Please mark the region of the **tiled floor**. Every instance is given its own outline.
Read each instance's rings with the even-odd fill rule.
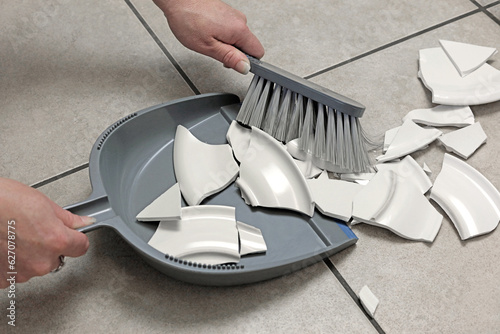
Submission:
[[[406,241],[385,230],[363,225],[352,227],[359,239],[357,244],[323,262],[288,276],[257,284],[227,288],[199,287],[175,281],[148,266],[121,238],[111,231],[98,230],[89,234],[91,246],[87,255],[70,260],[62,272],[19,284],[16,300],[18,307],[17,329],[23,332],[222,333],[498,333],[500,329],[500,231],[462,243],[449,219],[445,217],[440,232],[433,244]],[[105,128],[123,116],[152,105],[201,92],[229,92],[243,96],[250,79],[223,68],[219,63],[185,49],[173,37],[162,14],[150,0],[103,1],[31,0],[21,1],[5,0],[0,13],[0,116],[0,175],[38,186],[61,206],[84,200],[91,192],[86,165],[91,146]],[[292,0],[257,2],[231,0],[227,2],[247,14],[249,25],[265,46],[267,61],[362,102],[367,108],[361,122],[370,133],[380,133],[401,123],[401,119],[409,110],[431,106],[429,93],[417,78],[417,55],[419,49],[438,46],[438,39],[455,40],[500,48],[500,1],[485,0],[407,1],[316,1]],[[500,121],[500,102],[472,107],[488,136],[488,143],[467,161],[500,189],[500,136],[496,130]],[[351,296],[367,284],[381,301],[374,320],[369,320]],[[412,155],[420,163],[426,162],[433,171],[432,180],[440,171],[444,149],[434,144],[429,149]],[[5,311],[7,296],[2,292],[0,304]],[[491,64],[500,70],[498,54]],[[2,333],[7,327],[5,318],[0,325]]]

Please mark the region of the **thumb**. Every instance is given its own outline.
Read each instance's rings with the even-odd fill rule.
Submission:
[[[56,205],[53,205],[56,216],[58,218],[64,223],[64,225],[72,229],[75,229],[90,225],[96,222],[96,218],[85,216],[79,216],[74,214],[69,211],[62,208]]]
[[[247,74],[250,70],[250,63],[246,55],[235,47],[221,42],[220,41],[213,57],[222,62],[225,67],[234,69],[236,71],[242,74]]]

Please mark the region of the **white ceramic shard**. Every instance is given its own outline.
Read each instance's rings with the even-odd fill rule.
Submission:
[[[341,168],[341,167],[330,162],[325,161],[318,158],[313,155],[312,149],[308,151],[300,149],[300,138],[297,138],[286,143],[285,147],[289,154],[294,158],[301,161],[308,161],[306,162],[312,161],[313,166],[314,165],[321,170],[325,170],[337,173],[346,173],[351,172]],[[313,142],[313,140],[310,141]]]
[[[247,153],[241,161],[240,170],[240,175],[235,184],[240,188],[241,194],[247,204],[254,206],[258,206],[288,209],[304,213],[309,216],[312,216],[314,212],[314,206],[312,197],[303,175],[286,150],[280,143],[268,134],[258,128],[252,127],[251,140]]]
[[[316,179],[307,180],[310,189],[316,206],[320,212],[327,216],[329,216],[346,222],[349,221],[352,215],[352,202],[354,197],[363,187],[362,185],[355,183],[346,181],[329,179],[326,170]]]
[[[239,253],[238,234],[235,217],[235,210],[233,207],[209,205],[195,206],[182,208],[182,219],[173,221],[161,221],[155,233],[149,241],[148,244],[161,252],[183,260],[204,264],[212,264],[235,263],[239,262],[240,257]]]
[[[302,161],[294,158],[293,160],[299,169],[306,179],[310,179],[316,177],[322,173],[322,169],[319,168],[314,165],[311,160],[306,161]]]
[[[497,53],[496,49],[491,47],[487,47],[464,43],[444,40],[438,40],[441,46],[459,73],[463,77],[471,73],[487,62],[487,60]]]
[[[433,108],[423,109],[416,109],[409,112],[403,119],[403,121],[410,119],[417,123],[432,126],[449,126],[462,127],[474,124],[474,116],[469,106],[455,106],[439,105]]]
[[[431,192],[430,198],[440,205],[451,219],[459,234],[462,240],[464,240],[491,232],[497,227],[500,219],[500,194],[493,184],[475,169],[463,161],[446,153],[445,155],[442,169],[437,177]]]
[[[421,149],[427,146],[442,134],[442,132],[433,128],[423,128],[414,123],[410,118],[403,123],[385,154],[376,158],[377,161],[382,162],[393,160]]]
[[[240,246],[240,256],[246,255],[250,254],[263,253],[267,251],[267,247],[261,231],[261,230],[255,227],[238,221],[237,226],[239,234]]]
[[[432,171],[426,163],[424,161],[423,165],[422,169],[423,169],[425,173],[429,176],[432,174]]]
[[[187,129],[179,124],[176,132],[174,144],[174,165],[175,175],[180,187],[181,192],[184,198],[189,205],[197,205],[201,203],[203,199],[222,190],[235,180],[238,174],[238,166],[233,157],[232,149],[228,144],[220,145],[211,145],[200,141]]]
[[[430,203],[418,188],[411,182],[401,182],[396,174],[391,170],[385,170],[377,173],[373,179],[354,197],[353,204],[353,217],[356,221],[385,228],[404,238],[418,241],[433,242],[441,226],[442,217]]]
[[[392,162],[377,164],[375,167],[379,172],[385,170],[391,170],[397,174],[402,182],[413,182],[421,192],[423,195],[432,187],[432,183],[428,176],[424,171],[410,155],[407,155],[403,160],[396,162]]]
[[[366,286],[363,286],[359,293],[359,298],[362,305],[366,312],[373,318],[377,307],[379,303],[378,299],[369,288],[365,285]]]
[[[400,128],[400,126],[386,131],[385,133],[384,140],[383,149],[383,153],[385,153],[397,134]]]
[[[376,173],[344,173],[340,174],[340,179],[344,181],[355,182],[361,185],[366,185],[372,179],[375,174]]]
[[[181,219],[181,196],[180,189],[178,183],[174,185],[156,199],[139,213],[135,218],[139,221],[145,222],[152,221],[159,221],[176,220]]]
[[[241,125],[236,121],[233,120],[230,126],[226,135],[226,138],[229,144],[232,148],[234,155],[238,161],[241,161],[246,153],[250,142],[251,129],[245,127]]]
[[[455,153],[464,159],[468,159],[480,146],[486,142],[487,137],[482,128],[479,122],[459,130],[454,131],[446,134],[437,139],[445,146],[448,151]]]
[[[420,68],[418,74],[425,86],[432,91],[432,102],[437,104],[452,105],[475,105],[493,102],[500,99],[500,71],[489,65],[485,64],[467,76],[462,78],[441,47],[437,48],[425,49],[419,51],[419,64]]]

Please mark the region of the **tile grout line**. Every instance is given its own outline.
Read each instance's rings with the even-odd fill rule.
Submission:
[[[484,6],[483,6],[480,4],[475,0],[470,0],[470,2],[477,6],[482,12],[496,23],[499,25],[500,25],[500,19],[496,17],[490,12],[486,9],[488,9],[496,5],[500,4],[500,1],[497,1]]]
[[[460,20],[467,17],[482,12],[479,8],[472,11],[468,12],[456,17],[432,26],[396,40],[361,54],[326,68],[318,71],[309,75],[305,76],[304,79],[310,79],[340,67],[356,61],[402,43],[411,39],[429,32],[449,24]]]
[[[346,281],[328,257],[323,260],[323,261],[334,275],[343,287],[363,313],[368,319],[378,333],[385,334],[385,332],[374,318],[370,317],[366,311],[361,304],[359,298]]]
[[[200,91],[184,71],[179,64],[161,41],[154,32],[138,11],[130,1],[131,0],[124,0],[127,5],[143,26],[149,34],[150,36],[155,42],[178,72],[191,89],[196,95],[200,95],[201,93]]]
[[[89,163],[85,163],[81,165],[73,168],[61,173],[55,175],[44,180],[38,182],[32,185],[31,186],[31,187],[36,189],[49,184],[56,181],[73,174],[78,172],[89,167]]]

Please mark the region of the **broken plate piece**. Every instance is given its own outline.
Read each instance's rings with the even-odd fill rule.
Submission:
[[[482,128],[479,122],[459,130],[454,131],[446,134],[437,139],[445,146],[448,151],[455,153],[464,159],[468,159],[480,146],[486,142],[487,137]]]
[[[362,305],[366,312],[373,318],[377,307],[379,303],[378,299],[366,285],[364,286],[363,286],[359,293],[359,298]]]
[[[440,40],[439,43],[459,73],[463,77],[471,73],[484,64],[485,64],[488,59],[498,52],[495,48],[480,46],[464,43],[444,40]]]
[[[232,149],[228,144],[220,145],[211,145],[200,141],[187,129],[179,124],[175,135],[174,148],[174,167],[175,175],[180,187],[181,192],[188,205],[197,205],[201,203],[203,199],[222,190],[234,181],[238,174],[238,166],[233,157]]]
[[[493,184],[487,180],[484,176],[475,169],[463,161],[446,153],[445,155],[442,169],[437,177],[431,192],[430,198],[440,205],[451,219],[457,230],[462,240],[464,240],[491,232],[496,228],[500,219],[500,194]]]
[[[442,132],[433,128],[423,128],[414,123],[410,118],[403,123],[385,154],[376,158],[377,161],[382,162],[389,161],[409,154],[427,146],[442,134]]]
[[[416,109],[409,112],[403,119],[404,122],[408,119],[412,119],[416,123],[432,126],[450,126],[461,127],[474,124],[474,116],[469,106],[455,106],[439,105],[435,107],[427,109]]]
[[[467,76],[462,78],[441,47],[420,50],[419,55],[419,64],[420,68],[418,74],[426,87],[432,91],[432,102],[437,104],[452,105],[475,105],[488,103],[500,100],[500,71],[487,64],[483,65]]]
[[[422,169],[423,169],[425,173],[429,176],[432,174],[432,171],[426,163],[424,161],[423,165]]]
[[[391,170],[397,174],[402,182],[413,182],[421,192],[423,195],[432,187],[432,183],[428,176],[424,171],[410,155],[407,155],[403,160],[396,162],[391,162],[379,164],[378,163],[375,167],[379,172],[385,170]]]
[[[240,177],[236,180],[236,184],[239,188],[242,196],[247,204],[254,206],[258,206],[288,209],[304,213],[309,216],[312,216],[314,212],[314,206],[312,197],[303,175],[286,150],[284,146],[268,134],[256,127],[252,127],[251,138],[248,152],[255,152],[255,154],[246,154],[241,162],[240,169]]]
[[[255,227],[238,221],[237,226],[239,234],[240,246],[240,256],[242,256],[250,254],[263,253],[267,251],[267,247],[264,238],[263,238],[261,230]]]
[[[238,238],[238,230],[236,224],[234,207],[209,205],[182,207],[182,219],[173,221],[161,221],[155,233],[149,241],[148,244],[163,253],[184,260],[204,264],[211,264],[236,263],[240,260]]]
[[[305,161],[303,161],[293,158],[293,160],[299,169],[306,179],[310,179],[316,177],[322,173],[322,169],[319,168],[314,165],[311,160]]]
[[[353,217],[356,221],[388,229],[400,236],[411,240],[431,242],[434,240],[441,226],[442,217],[430,203],[418,188],[411,182],[401,182],[396,174],[391,170],[385,170],[377,173],[373,179],[354,197],[353,204]]]
[[[383,149],[383,153],[385,153],[394,139],[398,132],[401,127],[400,126],[386,131],[385,133],[384,140]]]
[[[354,197],[363,187],[362,185],[355,183],[346,181],[329,179],[327,172],[325,171],[316,179],[307,180],[310,189],[316,206],[320,212],[327,216],[329,216],[346,222],[349,221],[352,215],[352,202]]]
[[[176,220],[181,219],[181,195],[178,183],[174,185],[156,199],[139,213],[135,218],[139,221],[145,222],[152,221],[157,221]]]
[[[231,123],[226,135],[226,138],[229,144],[232,148],[235,158],[239,161],[241,161],[246,153],[249,146],[250,140],[251,129],[245,127],[241,125],[236,121],[233,120]]]
[[[348,181],[357,183],[361,185],[366,185],[372,179],[375,174],[376,173],[343,173],[341,174],[340,175],[340,179],[344,181]]]

